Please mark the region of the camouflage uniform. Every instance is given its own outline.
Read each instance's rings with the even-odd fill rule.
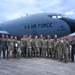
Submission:
[[[9,57],[10,49],[9,51],[10,47],[10,38],[6,38],[7,46],[7,58],[9,58]]]
[[[0,58],[1,60],[1,55],[2,49],[1,45],[2,43],[2,39],[0,37]]]
[[[53,56],[56,60],[58,57],[58,53],[56,47],[56,46],[58,42],[56,41],[59,39],[53,39],[54,48],[53,51]]]
[[[56,50],[57,48],[58,55],[58,59],[61,60],[63,59],[63,52],[62,54],[63,47],[63,43],[60,41],[58,41],[55,47]]]
[[[22,54],[21,52],[22,57],[26,57],[27,55],[27,50],[26,52],[27,48],[27,38],[22,38],[21,41],[21,50]]]
[[[42,56],[45,57],[46,57],[46,52],[47,48],[46,50],[47,46],[47,40],[43,39],[42,42]]]
[[[47,39],[48,48],[47,53],[48,57],[51,57],[49,56],[53,57],[53,39]]]
[[[32,41],[28,36],[27,43],[27,51],[28,57],[29,57],[33,56],[31,55],[32,53],[32,49],[31,45]]]
[[[2,45],[3,54],[3,58],[5,58],[6,46],[7,46],[6,39],[4,38],[2,38],[2,43],[1,47]]]
[[[32,49],[32,57],[35,57],[35,42],[33,38],[31,45]]]
[[[43,54],[42,53],[42,44],[43,38],[39,38],[39,48],[40,52],[40,56],[41,58]]]
[[[27,54],[27,38],[25,38],[24,42],[25,41],[24,47],[25,47],[24,53],[26,58]]]
[[[18,43],[17,36],[14,41],[14,57],[17,57],[18,49]]]
[[[17,57],[21,57],[21,42],[22,41],[18,40],[17,41],[18,46]]]
[[[9,50],[10,58],[11,56],[14,57],[14,39],[10,39],[10,44],[8,50]]]
[[[40,56],[39,55],[39,39],[35,39],[33,41],[33,45],[34,49],[35,53],[34,51],[36,57]]]
[[[64,42],[63,43],[63,50],[64,62],[68,62],[69,60],[69,52],[70,46],[68,42],[66,41]]]

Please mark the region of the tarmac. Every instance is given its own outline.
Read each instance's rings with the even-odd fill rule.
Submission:
[[[22,58],[20,59],[0,59],[0,75],[75,75],[75,62],[70,62],[65,64],[65,63],[57,61],[57,60],[50,59],[40,58],[31,58],[33,59],[27,58]]]

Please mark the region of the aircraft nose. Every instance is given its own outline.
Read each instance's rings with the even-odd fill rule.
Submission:
[[[75,32],[75,19],[65,18],[61,19],[66,22],[69,26],[71,31],[71,33]]]

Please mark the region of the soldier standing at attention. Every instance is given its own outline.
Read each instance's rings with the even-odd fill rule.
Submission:
[[[21,38],[21,47],[22,53],[22,57],[26,57],[27,53],[26,49],[27,51],[27,39],[28,37],[24,35],[23,34],[23,38]]]
[[[45,59],[46,58],[46,54],[47,42],[45,38],[45,36],[41,42],[42,42],[42,55]]]
[[[32,46],[31,48],[32,41],[31,37],[28,37],[27,42],[27,50],[28,58],[29,56],[31,59],[32,54],[31,56],[32,50]]]
[[[7,48],[7,58],[9,58],[9,50],[10,40],[7,34],[6,36],[6,40],[7,46],[6,50]]]
[[[52,40],[50,35],[48,35],[47,38],[48,38],[47,41],[47,47],[48,45],[47,53],[48,57],[53,57],[53,44],[54,46],[53,42],[53,38]]]
[[[17,40],[18,42],[17,37],[15,37],[14,40],[14,57],[16,58],[17,57],[18,45]]]
[[[2,35],[2,46],[3,54],[3,58],[5,58],[5,54],[7,43],[6,45],[6,41],[4,37],[5,37],[3,33]]]
[[[0,37],[0,58],[1,60],[1,55],[2,49],[1,44],[2,46],[2,39]]]
[[[32,57],[35,57],[36,56],[35,52],[36,54],[35,47],[35,38],[33,38],[31,46],[32,48]]]
[[[42,47],[43,35],[41,33],[39,40],[39,47],[40,53],[40,57],[42,57]]]
[[[62,61],[63,57],[63,53],[62,52],[63,48],[63,44],[59,38],[57,41],[56,47],[55,45],[55,50],[57,50],[58,54],[58,60],[61,61]]]
[[[34,51],[36,57],[39,57],[39,40],[37,36],[35,36],[35,38],[33,40],[33,45],[34,49],[35,53]]]
[[[75,36],[73,36],[72,39],[73,40],[69,42],[72,47],[71,52],[71,62],[74,62],[74,58],[75,48]]]
[[[10,36],[10,50],[9,48],[10,52],[10,58],[11,56],[14,57],[14,41],[13,36]]]
[[[69,61],[71,58],[71,51],[70,53],[71,49],[71,45],[70,44],[69,55]],[[64,40],[66,40],[69,44],[70,40],[68,36],[64,38],[66,39]]]
[[[21,56],[21,42],[19,37],[17,41],[18,46],[17,53],[17,57],[20,58]]]
[[[33,53],[33,49],[32,51],[33,47],[33,42],[32,44],[33,40],[32,35],[29,35],[29,36],[31,43],[31,58],[34,54]]]
[[[24,54],[26,55],[23,56],[27,57],[27,43],[28,35],[25,35],[24,41],[25,41],[24,47],[25,46],[24,50]]]
[[[63,42],[63,52],[64,58],[64,62],[67,63],[69,62],[69,52],[70,46],[66,39],[64,39]]]
[[[25,54],[25,43],[24,38],[25,40],[25,36],[24,34],[22,39],[21,37],[21,54],[23,58]]]
[[[57,43],[58,36],[56,35],[55,35],[53,41],[54,45],[53,54],[54,52],[54,57],[56,60],[58,56],[57,52],[57,49],[55,47]]]

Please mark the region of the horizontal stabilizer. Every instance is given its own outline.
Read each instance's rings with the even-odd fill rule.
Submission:
[[[10,34],[6,31],[0,31],[0,34]]]
[[[74,33],[67,35],[70,36],[75,36],[75,31]]]

